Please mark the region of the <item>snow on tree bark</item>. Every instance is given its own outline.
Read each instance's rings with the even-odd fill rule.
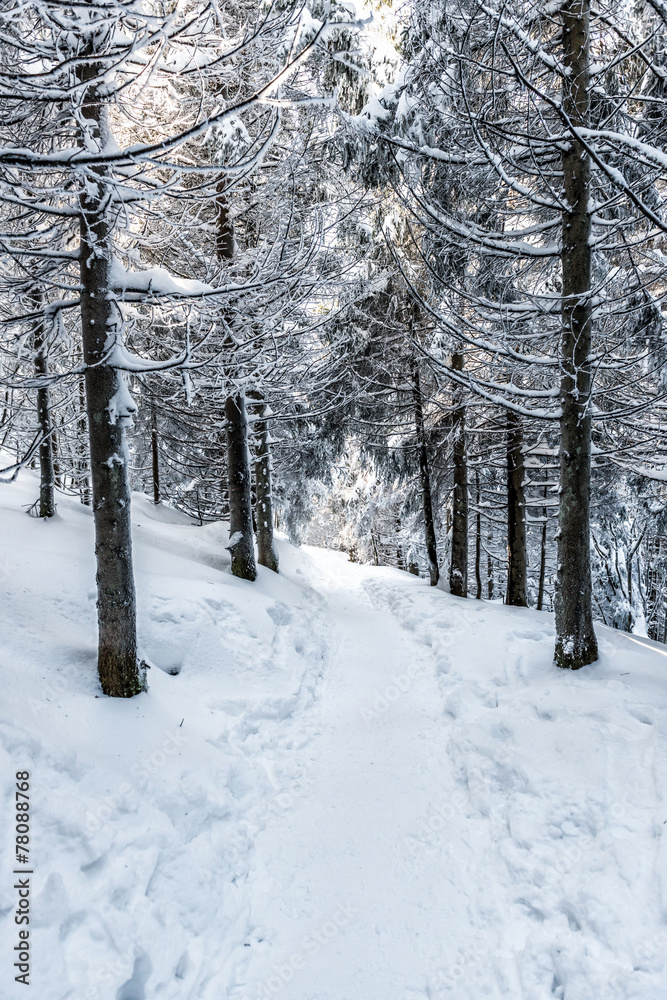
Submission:
[[[248,440],[248,426],[243,392],[237,390],[226,397],[225,404],[225,419],[228,466],[228,484],[230,511],[230,542],[228,547],[231,553],[231,569],[233,575],[252,581],[256,580],[256,568],[254,551],[251,482],[251,469]],[[234,225],[230,215],[224,184],[220,184],[217,205],[216,251],[222,261],[233,261],[235,250]],[[230,354],[233,348],[231,336],[226,335],[225,345]]]
[[[482,595],[481,562],[481,548],[482,544],[481,537],[482,532],[481,521],[480,498],[480,492],[479,471],[476,469],[475,476],[476,525],[475,538],[475,563],[476,599],[481,601]]]
[[[159,504],[161,500],[159,460],[157,413],[155,404],[151,405],[151,452],[152,466],[153,496],[155,505]]]
[[[542,508],[542,516],[543,520],[540,539],[540,563],[538,589],[537,604],[537,610],[543,610],[546,569],[547,535],[548,526],[547,517],[548,512],[546,506]],[[543,488],[544,497],[546,500],[547,494],[547,488],[545,484]]]
[[[429,463],[424,424],[424,418],[418,362],[413,357],[413,396],[421,490],[425,537],[431,586],[436,586],[439,579],[436,538],[433,515]]]
[[[39,516],[44,519],[54,516],[56,512],[54,491],[55,487],[55,475],[52,438],[53,431],[51,415],[50,396],[48,385],[44,382],[37,390],[37,415],[40,434],[39,457],[40,473]],[[41,313],[41,296],[37,292],[34,296],[35,303],[40,310],[40,315],[36,323],[34,339],[35,359],[35,370],[37,375],[44,379],[48,374],[48,356],[44,326],[44,319]]]
[[[121,371],[106,362],[109,352],[119,334],[121,318],[111,290],[110,274],[113,252],[113,223],[110,216],[108,187],[102,167],[87,171],[80,197],[80,300],[87,412],[88,420],[97,572],[98,650],[98,670],[103,692],[111,697],[130,697],[146,689],[145,672],[137,659],[136,602],[132,557],[130,491],[125,426],[130,415],[127,405],[129,397]],[[88,90],[81,109],[82,128],[85,140],[103,147],[109,137],[108,110],[93,86]],[[94,74],[96,69],[92,64],[86,70]]]
[[[453,456],[454,474],[453,507],[450,570],[450,591],[454,596],[467,597],[468,579],[468,496],[465,415],[465,408],[458,397],[452,415]],[[456,351],[452,357],[452,370],[463,371],[464,363],[463,353]],[[455,389],[455,395],[459,397],[459,392]]]
[[[508,571],[506,601],[508,605],[527,607],[527,566],[524,477],[523,444],[523,429],[520,417],[509,409],[506,416],[507,439],[507,457],[508,547]]]
[[[227,443],[229,500],[230,510],[230,542],[228,547],[231,553],[231,567],[233,575],[253,582],[256,577],[256,570],[253,541],[250,466],[248,454],[248,431],[244,397],[241,392],[225,398],[225,411]]]
[[[560,490],[557,582],[555,600],[556,637],[555,660],[563,668],[577,669],[597,659],[597,643],[593,626],[590,549],[591,415],[590,411],[592,310],[591,305],[591,220],[589,212],[590,158],[576,140],[571,139],[562,157],[565,207],[562,218],[562,293],[560,463]],[[562,97],[563,111],[576,126],[587,127],[590,97],[589,52],[590,19],[589,0],[570,0],[562,7],[564,75]]]
[[[261,396],[253,402],[253,433],[255,441],[255,475],[258,563],[277,573],[279,562],[273,534],[273,510],[271,468],[271,455],[268,420],[269,408]]]

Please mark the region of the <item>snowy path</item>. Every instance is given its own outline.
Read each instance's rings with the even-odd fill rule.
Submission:
[[[437,953],[439,928],[427,915],[435,910],[439,893],[447,895],[447,885],[435,882],[429,870],[415,871],[411,851],[417,817],[428,816],[434,805],[433,773],[441,773],[444,762],[440,699],[433,669],[425,670],[426,647],[418,647],[390,612],[375,609],[361,585],[365,578],[336,555],[331,555],[329,576],[317,584],[326,600],[338,646],[323,685],[320,707],[327,726],[309,749],[310,759],[303,762],[307,788],[293,799],[295,804],[266,829],[256,846],[259,863],[264,867],[262,910],[273,944],[264,976],[264,991],[273,992],[280,979],[284,1000],[345,998],[353,988],[355,996],[403,996],[403,986],[412,979],[416,954]],[[262,995],[259,981],[245,995]]]
[[[17,770],[31,770],[34,993],[40,1000],[628,1000],[663,1000],[667,994],[667,648],[600,628],[600,662],[573,675],[553,667],[553,624],[549,615],[472,600],[457,600],[404,572],[349,564],[343,554],[280,544],[281,574],[261,569],[254,585],[230,576],[225,525],[193,526],[182,514],[135,495],[133,505],[141,644],[152,668],[148,693],[126,702],[100,697],[96,678],[93,545],[90,511],[64,496],[52,524],[25,517],[36,483],[30,475],[0,494],[0,598],[5,622],[0,641],[0,794],[10,817]],[[0,888],[0,998],[18,1000],[25,988],[12,982],[15,892],[7,877]],[[13,827],[6,822],[0,836],[4,872],[12,869]]]
[[[653,727],[656,715],[649,705],[628,707],[623,697],[629,665],[640,679],[643,654],[654,652],[614,634],[602,639],[602,662],[589,674],[562,675],[551,666],[551,622],[543,615],[452,599],[401,573],[348,565],[338,553],[311,552],[317,572],[310,581],[326,599],[334,654],[326,665],[319,706],[321,732],[298,753],[300,783],[256,841],[253,911],[260,914],[246,971],[230,996],[251,1000],[278,996],[286,1000],[469,1000],[483,996],[516,1000],[657,1000],[665,995],[667,934],[660,928],[665,911],[666,856],[654,805],[665,800],[665,744]],[[637,897],[650,900],[650,915],[637,906]]]

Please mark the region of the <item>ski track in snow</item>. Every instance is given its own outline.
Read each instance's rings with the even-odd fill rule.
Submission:
[[[230,577],[224,526],[195,527],[176,511],[133,498],[141,648],[151,663],[148,693],[125,703],[96,697],[92,523],[89,511],[60,496],[58,519],[48,524],[27,518],[20,507],[34,499],[35,479],[29,475],[0,494],[3,700],[0,709],[0,753],[4,814],[11,817],[15,770],[31,769],[33,889],[31,930],[33,994],[41,1000],[497,1000],[664,1000],[667,984],[666,648],[600,628],[601,661],[573,675],[552,666],[553,627],[550,615],[454,598],[403,572],[348,564],[345,555],[280,543],[281,575],[261,570],[255,586]],[[11,980],[15,895],[12,889],[13,823],[2,828],[0,998],[12,1000],[25,992]]]

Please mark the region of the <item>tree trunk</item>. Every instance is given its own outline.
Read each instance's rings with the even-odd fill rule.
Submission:
[[[225,405],[230,515],[230,542],[228,547],[231,553],[231,568],[233,575],[251,581],[256,580],[256,570],[253,541],[250,465],[248,451],[248,431],[244,397],[241,392],[226,398]]]
[[[465,419],[465,407],[457,402],[453,411],[452,422],[454,477],[452,534],[450,569],[450,591],[454,596],[467,597],[468,559],[468,500]],[[456,352],[452,358],[452,369],[462,372],[464,359],[462,353]],[[454,395],[458,398],[459,392],[457,388]]]
[[[577,669],[597,659],[597,642],[593,626],[590,543],[591,418],[590,414],[591,368],[590,358],[592,323],[591,296],[591,224],[589,212],[590,160],[577,142],[571,138],[563,155],[564,193],[567,206],[562,218],[562,289],[561,388],[560,495],[558,541],[558,566],[555,609],[556,633],[555,661],[560,667]],[[570,0],[562,7],[563,27],[563,61],[567,75],[564,79],[562,101],[563,110],[575,125],[586,126],[588,122],[590,80],[588,63],[590,27],[589,0]]]
[[[436,538],[433,515],[429,464],[425,430],[418,361],[413,357],[413,394],[415,421],[422,499],[422,503],[426,546],[430,580],[431,586],[436,586],[439,579]]]
[[[230,534],[231,570],[233,575],[251,581],[256,580],[256,568],[254,552],[251,482],[251,471],[248,442],[248,430],[244,394],[236,391],[225,400],[230,516]],[[219,184],[219,195],[216,205],[217,212],[216,251],[221,260],[232,261],[235,253],[235,238],[233,221],[230,216],[224,181]],[[227,337],[226,346],[230,352],[233,348],[231,337]]]
[[[523,439],[523,430],[520,418],[512,411],[508,410],[506,415],[507,437],[507,491],[508,513],[508,571],[506,601],[507,605],[527,607],[527,569],[524,476]]]
[[[479,472],[476,469],[475,475],[476,491],[476,523],[475,546],[475,568],[476,590],[476,599],[481,601],[482,595],[481,562],[481,522]]]
[[[81,418],[77,421],[79,433],[79,439],[78,446],[80,455],[79,462],[79,469],[80,477],[79,481],[81,502],[83,505],[90,506],[91,500],[91,493],[89,475],[89,465],[86,442],[88,435],[87,421],[85,412],[86,408],[85,380],[82,377],[79,382],[79,395],[81,410]]]
[[[488,547],[487,554],[487,596],[489,601],[493,600],[494,592],[494,584],[493,561],[491,554],[492,538],[492,533],[490,529],[487,536],[487,543]]]
[[[370,534],[374,557],[374,565],[377,566],[379,565],[379,558],[376,540],[374,532],[371,530]]]
[[[547,510],[546,506],[542,508],[542,514],[544,519],[541,531],[540,564],[537,604],[537,610],[543,610],[546,561],[547,529]],[[545,484],[544,489],[544,497],[546,500],[547,494],[547,488]]]
[[[252,395],[254,400],[253,407],[253,431],[255,442],[255,474],[258,563],[277,573],[279,565],[279,561],[273,534],[273,510],[270,442],[268,420],[270,413],[269,408],[259,393]]]
[[[107,362],[109,351],[121,335],[122,319],[111,293],[110,269],[113,252],[113,231],[108,202],[111,193],[101,167],[88,171],[80,198],[80,257],[81,315],[92,485],[97,564],[98,670],[103,692],[113,697],[130,697],[146,689],[145,672],[137,657],[135,583],[133,578],[129,474],[125,426],[130,422],[133,406],[121,372]],[[109,136],[106,108],[100,95],[89,90],[81,110],[88,140],[103,148]],[[85,72],[95,73],[95,67],[89,66]]]
[[[661,536],[656,536],[648,542],[647,580],[646,599],[647,611],[646,620],[647,636],[655,641],[659,641],[660,599],[661,595],[663,572],[661,553]]]
[[[155,404],[151,404],[151,443],[152,465],[153,495],[155,506],[161,502],[159,461],[158,438],[157,415]]]
[[[41,439],[39,449],[40,478],[39,513],[40,518],[48,518],[55,515],[55,477],[52,440],[52,424],[50,408],[50,391],[45,383],[37,391],[37,415]],[[43,317],[41,313],[42,302],[39,294],[35,293],[34,300],[40,314],[35,327],[34,345],[35,351],[35,371],[38,376],[43,377],[48,376],[48,358]]]
[[[55,487],[62,488],[64,484],[64,476],[61,477],[60,463],[58,457],[59,453],[58,434],[53,418],[51,421],[51,447],[53,462]]]
[[[405,569],[403,550],[400,540],[401,522],[400,515],[396,515],[395,523],[396,537],[396,559],[397,567],[400,571]]]

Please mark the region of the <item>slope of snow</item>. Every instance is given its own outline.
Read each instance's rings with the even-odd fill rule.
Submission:
[[[667,989],[667,785],[667,648],[600,628],[601,660],[576,674],[552,666],[553,626],[549,615],[451,597],[402,572],[349,564],[343,554],[280,544],[281,575],[261,569],[254,585],[230,577],[225,525],[193,526],[181,513],[133,497],[141,651],[151,663],[148,693],[126,702],[100,697],[95,674],[95,620],[91,512],[61,496],[56,519],[43,523],[24,514],[37,492],[30,474],[0,492],[0,665],[3,681],[0,723],[3,798],[0,997],[15,1000],[26,988],[13,982],[16,891],[12,888],[14,772],[31,771],[33,895],[31,905],[32,995],[43,1000],[437,1000],[664,1000]]]

